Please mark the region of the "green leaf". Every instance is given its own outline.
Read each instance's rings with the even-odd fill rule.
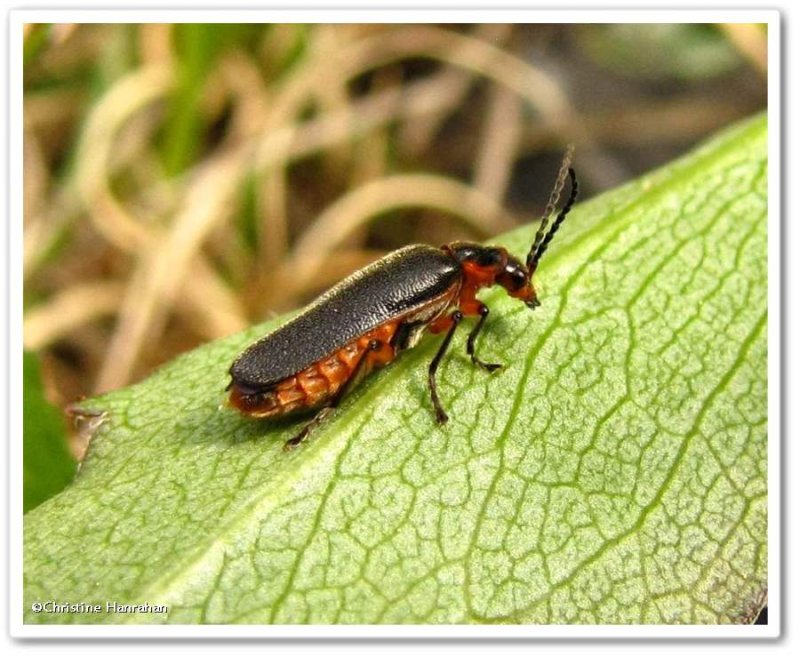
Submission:
[[[472,366],[464,352],[465,330],[460,331],[440,373],[440,393],[452,419],[444,429],[434,423],[425,375],[439,340],[431,338],[361,385],[308,444],[288,454],[280,449],[299,424],[253,422],[220,407],[230,361],[248,342],[281,323],[279,319],[182,356],[140,384],[88,402],[87,408],[108,412],[75,484],[25,517],[24,605],[27,622],[340,623],[751,623],[766,596],[767,347],[766,190],[766,119],[761,117],[729,130],[694,153],[632,184],[579,205],[553,244],[539,275],[541,308],[533,312],[494,289],[483,296],[493,311],[478,346],[479,356],[509,365],[492,376]],[[168,605],[168,614],[32,613],[32,602],[49,601]],[[498,240],[522,255],[535,232],[532,225]]]
[[[24,416],[23,439],[23,512],[29,511],[65,488],[75,474],[75,462],[69,451],[66,440],[67,432],[59,411],[46,400],[36,354],[26,351],[23,356],[23,400]]]

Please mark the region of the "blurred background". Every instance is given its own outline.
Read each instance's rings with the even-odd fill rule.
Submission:
[[[483,240],[540,216],[566,143],[575,142],[584,200],[679,156],[721,128],[766,107],[766,26],[745,24],[727,25],[411,25],[61,24],[24,27],[24,304],[26,427],[39,398],[61,408],[81,397],[134,383],[177,354],[304,304],[347,274],[391,250],[412,242],[438,244],[457,239]],[[68,449],[79,458],[84,446],[80,431],[73,431]]]

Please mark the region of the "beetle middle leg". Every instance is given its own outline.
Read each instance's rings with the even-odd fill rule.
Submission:
[[[333,412],[340,402],[359,381],[363,375],[369,363],[368,356],[372,353],[384,348],[384,343],[374,339],[368,343],[351,375],[328,404],[319,410],[312,420],[307,423],[299,433],[284,444],[283,451],[290,451],[304,441],[314,429],[324,422]]]
[[[480,360],[475,354],[475,341],[483,326],[488,316],[490,311],[488,307],[481,303],[478,307],[477,311],[480,316],[479,320],[470,333],[467,342],[467,353],[471,358],[473,364],[481,367],[487,371],[492,372],[504,366],[499,363],[490,363]]]
[[[450,326],[446,335],[429,367],[428,377],[430,390],[437,421],[440,425],[446,423],[449,419],[447,414],[444,410],[438,396],[435,377],[439,364],[447,349],[459,324],[465,315],[460,311],[456,310],[449,316]]]

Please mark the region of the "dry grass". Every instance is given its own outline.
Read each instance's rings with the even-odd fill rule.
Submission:
[[[234,332],[270,314],[302,304],[349,271],[412,240],[438,243],[457,238],[483,239],[539,215],[563,144],[576,143],[577,165],[589,194],[616,184],[679,153],[699,139],[765,105],[765,33],[758,26],[708,27],[710,37],[734,53],[734,63],[719,74],[690,82],[661,74],[650,79],[605,69],[582,48],[581,30],[566,26],[273,25],[236,28],[214,36],[224,45],[211,48],[208,27],[74,25],[26,28],[25,159],[25,345],[43,355],[56,402],[122,386],[145,375],[154,366],[199,343]]]

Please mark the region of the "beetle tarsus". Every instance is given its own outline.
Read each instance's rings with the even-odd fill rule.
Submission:
[[[300,443],[304,441],[307,436],[309,432],[304,429],[296,436],[291,439],[286,441],[283,446],[283,452],[289,452],[295,449]]]
[[[497,363],[490,363],[482,361],[473,355],[472,356],[472,363],[475,365],[480,367],[486,371],[491,373],[503,368],[503,364]]]

